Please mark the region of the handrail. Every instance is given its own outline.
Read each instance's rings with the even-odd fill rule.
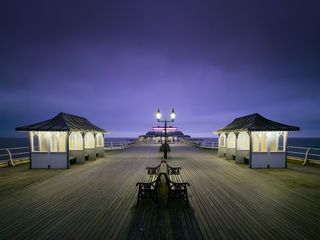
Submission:
[[[214,141],[189,141],[189,143],[195,147],[199,148],[208,149],[217,149],[218,147],[218,143]]]
[[[135,141],[123,141],[119,142],[105,142],[104,146],[105,150],[109,150],[122,149],[126,149],[132,146],[137,142]]]
[[[10,164],[11,166],[15,166],[15,164],[13,162],[11,153],[9,149],[6,149],[6,150],[8,153],[10,160]]]
[[[30,154],[29,147],[15,147],[13,148],[2,148],[1,147],[0,152],[5,152],[2,154],[0,154],[0,163],[2,164],[8,162],[6,163],[10,166],[15,166],[16,164],[14,163],[20,160],[24,160],[29,159]],[[28,151],[25,150],[28,149]],[[22,150],[24,151],[19,151]]]
[[[23,160],[29,160],[30,156],[30,148],[28,147],[15,147],[11,148],[0,148],[0,165],[7,164],[10,166],[16,166],[15,162]],[[111,149],[110,150],[119,149],[126,149],[132,146],[137,142],[133,140],[134,141],[109,142],[105,142],[104,147],[105,150],[109,150],[109,148],[110,144],[111,145]]]
[[[305,157],[303,165],[306,166],[308,159],[308,155],[311,149],[310,147],[306,152],[305,155]]]
[[[29,147],[16,147],[14,148],[0,148],[0,152],[2,150],[10,149],[11,150],[24,149],[29,149]]]
[[[305,165],[311,161],[316,161],[320,162],[320,152],[319,154],[320,148],[308,147],[291,146],[287,146],[287,151],[288,157],[292,157],[303,160],[303,165]],[[190,144],[195,147],[205,149],[218,149],[218,141],[212,141],[194,140],[190,140],[189,143]],[[290,151],[291,149],[295,150],[297,151]],[[315,153],[311,151],[316,151],[316,153]]]
[[[290,146],[286,146],[289,148],[302,149],[306,149],[307,151],[310,147],[304,147]],[[320,148],[315,148],[311,147],[311,149],[314,150],[320,151]]]

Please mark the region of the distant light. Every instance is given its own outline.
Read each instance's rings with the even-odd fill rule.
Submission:
[[[172,109],[172,113],[170,115],[171,119],[173,119],[174,120],[176,116],[175,111],[174,113],[174,109]]]
[[[159,108],[158,109],[158,110],[156,114],[157,121],[158,120],[162,119],[161,118],[161,114]]]

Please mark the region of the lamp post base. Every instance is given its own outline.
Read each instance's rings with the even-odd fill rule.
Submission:
[[[164,159],[167,159],[167,151],[165,149],[164,154]]]
[[[171,150],[170,147],[168,143],[163,143],[160,147],[160,151],[163,152],[166,150],[168,152],[172,151]]]

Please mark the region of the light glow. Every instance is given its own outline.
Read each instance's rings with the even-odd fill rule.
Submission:
[[[173,119],[174,120],[176,116],[175,111],[174,113],[174,109],[172,109],[172,113],[170,115],[171,119]]]
[[[161,114],[159,108],[158,109],[158,110],[156,114],[156,117],[159,121],[161,118]]]

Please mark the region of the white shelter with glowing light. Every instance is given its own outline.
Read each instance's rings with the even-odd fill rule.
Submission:
[[[219,134],[218,157],[224,157],[229,160],[234,160],[238,163],[248,163],[250,168],[287,168],[287,147],[288,131],[299,131],[299,127],[292,126],[273,121],[265,118],[259,114],[253,114],[237,118],[225,127],[215,132]]]
[[[30,168],[70,168],[70,161],[77,163],[83,163],[87,160],[94,160],[98,157],[104,157],[104,136],[105,130],[96,126],[83,117],[73,115],[66,113],[60,113],[51,119],[30,125],[15,128],[18,131],[29,131],[30,151]]]

